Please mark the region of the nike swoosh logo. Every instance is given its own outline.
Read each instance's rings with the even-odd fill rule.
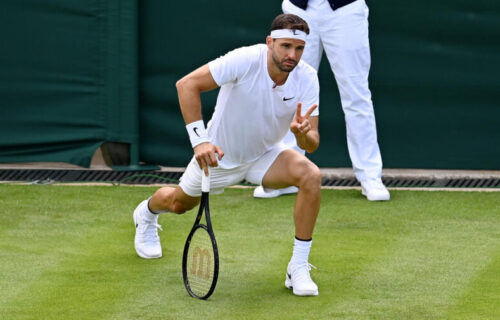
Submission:
[[[198,133],[197,134],[197,129],[199,128],[195,127],[194,126],[193,130],[195,134],[199,137],[200,137]]]
[[[294,97],[288,98],[284,97],[283,96],[283,101],[287,101],[296,98]]]

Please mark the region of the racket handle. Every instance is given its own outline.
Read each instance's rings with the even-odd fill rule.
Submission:
[[[202,169],[202,177],[201,188],[202,192],[209,192],[210,190],[210,179],[211,169],[209,166],[208,171],[208,176],[206,176],[204,171]]]

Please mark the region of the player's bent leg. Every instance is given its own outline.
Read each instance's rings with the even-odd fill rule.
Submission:
[[[292,185],[297,186],[299,190],[297,196],[294,212],[294,216],[296,235],[294,248],[292,258],[287,268],[285,284],[287,288],[292,289],[295,295],[304,296],[318,295],[318,288],[310,276],[311,266],[308,261],[308,257],[312,242],[312,235],[319,210],[321,195],[321,173],[318,167],[308,159],[297,151],[291,150],[285,150],[278,156],[265,175],[262,182],[264,186],[268,186],[274,188],[281,188],[287,185]]]
[[[321,171],[317,166],[304,156],[295,150],[284,150],[276,159],[264,176],[262,183],[264,187],[275,188],[283,188],[291,185],[295,186],[299,189],[296,200],[294,212],[294,218],[296,230],[296,236],[300,239],[311,239],[320,205],[321,193]]]
[[[165,187],[156,191],[154,195],[149,199],[142,201],[134,211],[133,216],[136,232],[134,242],[136,251],[139,256],[146,259],[160,258],[162,255],[162,250],[159,236],[158,235],[158,229],[163,230],[158,223],[158,219],[159,213],[170,211],[170,212],[183,213],[195,207],[199,202],[199,197],[191,197],[185,194],[180,187],[175,188]]]
[[[258,186],[254,191],[253,197],[258,198],[274,198],[283,195],[296,193],[298,192],[298,188],[294,186],[284,188],[274,189],[270,188],[266,188],[262,186]],[[289,130],[287,134],[284,138],[283,141],[284,144],[292,149],[297,150],[300,154],[305,154],[305,151],[301,149],[297,146],[295,135]]]
[[[200,197],[194,197],[190,196],[183,191],[181,187],[177,186],[176,188],[166,187],[161,188],[156,191],[152,197],[149,204],[150,209],[154,212],[162,212],[167,211],[176,213],[181,214],[192,209],[197,206],[200,200]]]

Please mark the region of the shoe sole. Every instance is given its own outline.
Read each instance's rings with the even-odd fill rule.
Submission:
[[[299,191],[295,189],[289,189],[292,187],[288,187],[281,189],[277,189],[271,192],[265,192],[256,194],[254,190],[254,197],[257,198],[265,198],[265,199],[269,198],[273,198],[278,197],[282,195],[284,195],[296,193]]]
[[[386,197],[372,197],[368,196],[364,189],[362,187],[362,195],[363,195],[368,199],[366,200],[373,201],[386,201],[390,200],[390,195]]]
[[[290,280],[287,274],[285,282],[285,287],[288,289],[292,290],[294,295],[301,296],[317,296],[319,295],[319,291],[318,290],[312,291],[300,291],[294,290],[291,282],[291,278]]]
[[[153,256],[147,255],[138,248],[134,241],[134,246],[137,254],[142,258],[147,259],[152,259],[161,258],[162,256],[162,254],[161,251],[159,255],[155,255]],[[134,227],[137,228],[137,224],[136,211],[134,211],[133,216],[134,223]]]
[[[270,193],[258,194],[256,195],[254,192],[254,198],[258,198],[265,199],[279,197],[281,194],[278,192],[268,192]]]

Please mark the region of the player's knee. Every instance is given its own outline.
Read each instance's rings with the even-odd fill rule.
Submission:
[[[174,200],[172,204],[172,212],[176,213],[177,214],[182,214],[194,208],[194,205],[184,203],[180,201]]]
[[[185,206],[181,203],[177,202],[174,202],[172,205],[172,212],[178,214],[182,214],[186,212],[187,210]]]
[[[312,185],[316,187],[316,188],[320,188],[321,186],[322,178],[322,174],[319,168],[315,165],[314,164],[310,171],[309,175],[309,179]]]
[[[169,211],[170,211],[177,214],[182,214],[192,209],[197,204],[190,201],[186,201],[183,199],[175,196],[175,193],[170,199],[166,199],[168,203]]]
[[[320,190],[321,186],[322,176],[320,169],[315,165],[311,163],[305,169],[300,179],[300,187],[307,189],[311,191],[316,191]]]
[[[174,188],[165,187],[158,190],[154,196],[155,198],[155,202],[157,203],[161,210],[167,210],[174,213],[181,214],[193,208],[194,204],[188,201],[183,201],[182,197],[179,197],[178,192]]]
[[[186,81],[186,77],[184,77],[180,79],[176,82],[176,88],[179,92],[180,89],[181,91],[184,85],[185,87]]]

